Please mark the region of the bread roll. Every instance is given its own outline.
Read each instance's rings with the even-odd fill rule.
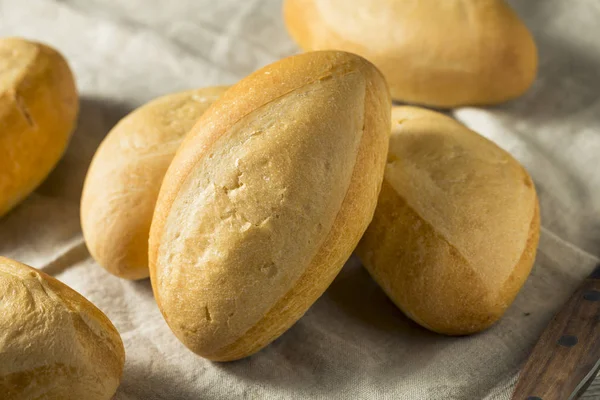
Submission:
[[[474,333],[485,329],[498,320],[512,302],[525,281],[533,265],[539,236],[540,222],[538,202],[533,182],[523,167],[506,152],[493,143],[450,118],[438,113],[412,107],[397,107],[392,110],[392,134],[384,181],[374,218],[357,248],[357,253],[372,276],[395,303],[409,317],[426,328],[443,334],[458,335]]]
[[[393,99],[401,101],[439,107],[454,107],[466,105],[486,105],[499,103],[522,95],[534,81],[537,69],[537,50],[532,36],[515,12],[502,0],[286,0],[284,11],[288,31],[304,50],[338,49],[353,52],[366,58],[380,68],[388,81]]]
[[[185,139],[166,174],[157,203],[150,235],[150,273],[156,300],[168,324],[180,340],[193,351],[206,358],[221,361],[239,359],[260,350],[290,327],[328,287],[354,249],[372,217],[382,180],[389,137],[390,98],[385,80],[376,68],[360,57],[342,52],[314,52],[284,59],[255,72],[231,88],[204,114]]]
[[[127,116],[108,134],[94,156],[85,181],[81,203],[81,222],[85,239],[91,254],[97,262],[113,275],[128,279],[148,278],[148,239],[153,212],[162,180],[184,136],[203,113],[226,89],[225,87],[211,87],[164,96],[144,105]]]
[[[105,315],[82,296],[64,284],[40,271],[4,257],[0,257],[0,395],[3,399],[20,400],[42,399],[55,400],[109,400],[117,390],[123,369],[125,357],[122,341],[116,329]]]
[[[13,207],[24,199],[43,181],[59,160],[66,148],[75,124],[78,108],[78,97],[73,76],[64,58],[56,51],[44,45],[16,38],[0,38],[0,216],[4,215]]]

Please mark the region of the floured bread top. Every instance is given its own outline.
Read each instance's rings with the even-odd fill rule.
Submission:
[[[384,178],[418,215],[429,224],[473,266],[473,270],[485,283],[505,282],[522,255],[528,240],[537,202],[533,182],[523,167],[508,153],[493,143],[450,118],[438,113],[412,107],[395,107],[392,111],[392,133],[388,161]]]
[[[12,398],[21,399],[31,399],[46,396],[50,398],[75,398],[78,394],[87,399],[106,399],[113,395],[119,382],[124,360],[124,349],[119,335],[108,319],[96,308],[80,295],[56,280],[28,266],[0,257],[0,338],[0,388]]]

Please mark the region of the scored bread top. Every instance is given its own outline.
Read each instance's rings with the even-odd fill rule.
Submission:
[[[119,384],[125,357],[122,341],[116,329],[105,315],[82,296],[62,283],[38,270],[4,257],[0,257],[0,337],[0,390],[11,399],[52,398],[81,398],[102,400],[112,396]]]
[[[79,106],[78,96],[73,75],[65,59],[55,50],[45,45],[17,38],[5,38],[0,40],[0,133],[0,218],[28,195],[38,186],[60,159],[68,143],[75,124]]]
[[[259,70],[232,87],[203,116],[185,139],[168,172],[159,197],[151,231],[150,246],[150,268],[156,299],[171,328],[186,345],[202,355],[218,359],[220,349],[235,342],[267,316],[270,310],[298,284],[331,232],[344,204],[353,204],[356,199],[345,199],[352,183],[355,191],[355,168],[364,170],[363,193],[358,197],[362,204],[354,219],[364,226],[358,229],[350,221],[346,239],[342,238],[329,250],[350,255],[346,242],[357,242],[372,215],[380,185],[389,129],[389,93],[382,77],[372,65],[358,56],[340,52],[316,52],[288,58]],[[276,333],[256,332],[258,342],[269,341],[295,321],[322,292],[344,263],[337,261],[322,268],[322,280],[304,294],[295,294],[280,314],[281,326],[265,328]],[[298,308],[293,317],[283,317],[287,310]],[[309,279],[320,279],[317,273]]]
[[[392,111],[392,132],[385,180],[416,214],[429,225],[472,266],[473,273],[495,293],[498,284],[506,281],[519,261],[527,245],[537,205],[537,197],[532,179],[523,167],[508,153],[482,136],[475,133],[451,118],[439,113],[413,107],[394,107]]]
[[[392,132],[384,181],[374,217],[356,250],[363,263],[375,280],[405,314],[426,328],[443,334],[462,335],[482,331],[497,321],[512,302],[528,276],[534,263],[540,228],[539,207],[533,182],[527,172],[512,156],[489,140],[443,114],[419,108],[402,106],[392,109]]]

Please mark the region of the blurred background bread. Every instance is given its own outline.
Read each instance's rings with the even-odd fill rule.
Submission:
[[[499,103],[518,97],[530,87],[535,78],[537,69],[537,51],[532,35],[511,7],[501,0],[285,0],[284,15],[288,32],[304,50],[338,49],[359,54],[374,63],[383,73],[388,81],[393,100],[444,108],[468,105],[486,105]]]
[[[168,324],[180,340],[193,351],[206,358],[223,361],[245,357],[263,348],[296,322],[331,283],[354,249],[372,217],[382,180],[389,139],[390,96],[384,78],[374,66],[359,56],[342,52],[314,52],[286,58],[254,72],[227,91],[201,118],[184,140],[165,177],[157,203],[150,236],[150,272],[156,300]]]
[[[54,399],[69,400],[110,400],[115,393],[120,381],[125,359],[123,344],[118,332],[106,316],[82,296],[64,284],[40,271],[10,259],[0,256],[0,397],[9,400]]]
[[[533,182],[525,169],[509,154],[490,141],[443,114],[413,107],[395,107],[392,112],[392,133],[383,186],[374,218],[357,248],[357,253],[374,279],[405,314],[421,325],[436,332],[453,335],[470,334],[485,329],[498,320],[512,302],[528,276],[534,261],[539,237],[540,221],[537,197]]]
[[[106,137],[96,152],[87,174],[81,200],[81,224],[88,249],[96,261],[113,275],[129,279],[148,278],[148,239],[153,212],[163,178],[184,136],[210,105],[225,91],[227,87],[210,87],[163,96],[154,100],[134,111],[119,122]]]
[[[25,198],[42,182],[57,163],[65,151],[75,125],[79,106],[78,96],[73,75],[64,58],[55,50],[45,45],[18,38],[0,38],[0,218]]]

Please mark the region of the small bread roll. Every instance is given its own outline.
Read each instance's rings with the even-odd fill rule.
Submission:
[[[510,6],[502,0],[286,0],[284,10],[285,21],[289,32],[304,50],[338,49],[356,53],[368,59],[381,69],[389,84],[393,99],[406,102],[446,108],[467,105],[486,105],[500,103],[519,96],[531,86],[537,72],[537,50],[531,34]]]
[[[0,217],[24,199],[42,182],[57,163],[65,151],[75,124],[79,106],[77,93],[73,76],[64,58],[55,50],[44,45],[16,38],[0,38]]]
[[[109,400],[116,392],[123,371],[125,356],[123,344],[118,332],[106,316],[82,296],[64,284],[39,270],[0,256],[0,392],[3,399],[20,400],[42,399],[55,400]]]
[[[148,241],[151,221],[162,180],[184,136],[212,103],[225,91],[227,87],[211,87],[163,96],[139,108],[121,120],[102,142],[93,159],[85,181],[81,202],[81,223],[87,246],[94,259],[110,273],[126,279],[142,279],[148,277]]]
[[[458,335],[474,333],[485,329],[498,320],[512,302],[528,276],[534,261],[539,237],[540,221],[537,197],[532,179],[521,165],[501,148],[447,116],[427,110],[411,107],[397,107],[392,110],[392,134],[384,181],[374,218],[357,248],[357,253],[374,279],[405,314],[424,327],[443,334]]]
[[[381,184],[389,140],[390,95],[384,78],[374,66],[359,56],[341,52],[314,52],[284,59],[255,72],[228,90],[202,117],[186,137],[164,179],[151,228],[149,256],[151,279],[156,300],[171,329],[186,346],[203,357],[222,361],[239,359],[260,350],[290,327],[328,287],[354,249],[372,217]]]

